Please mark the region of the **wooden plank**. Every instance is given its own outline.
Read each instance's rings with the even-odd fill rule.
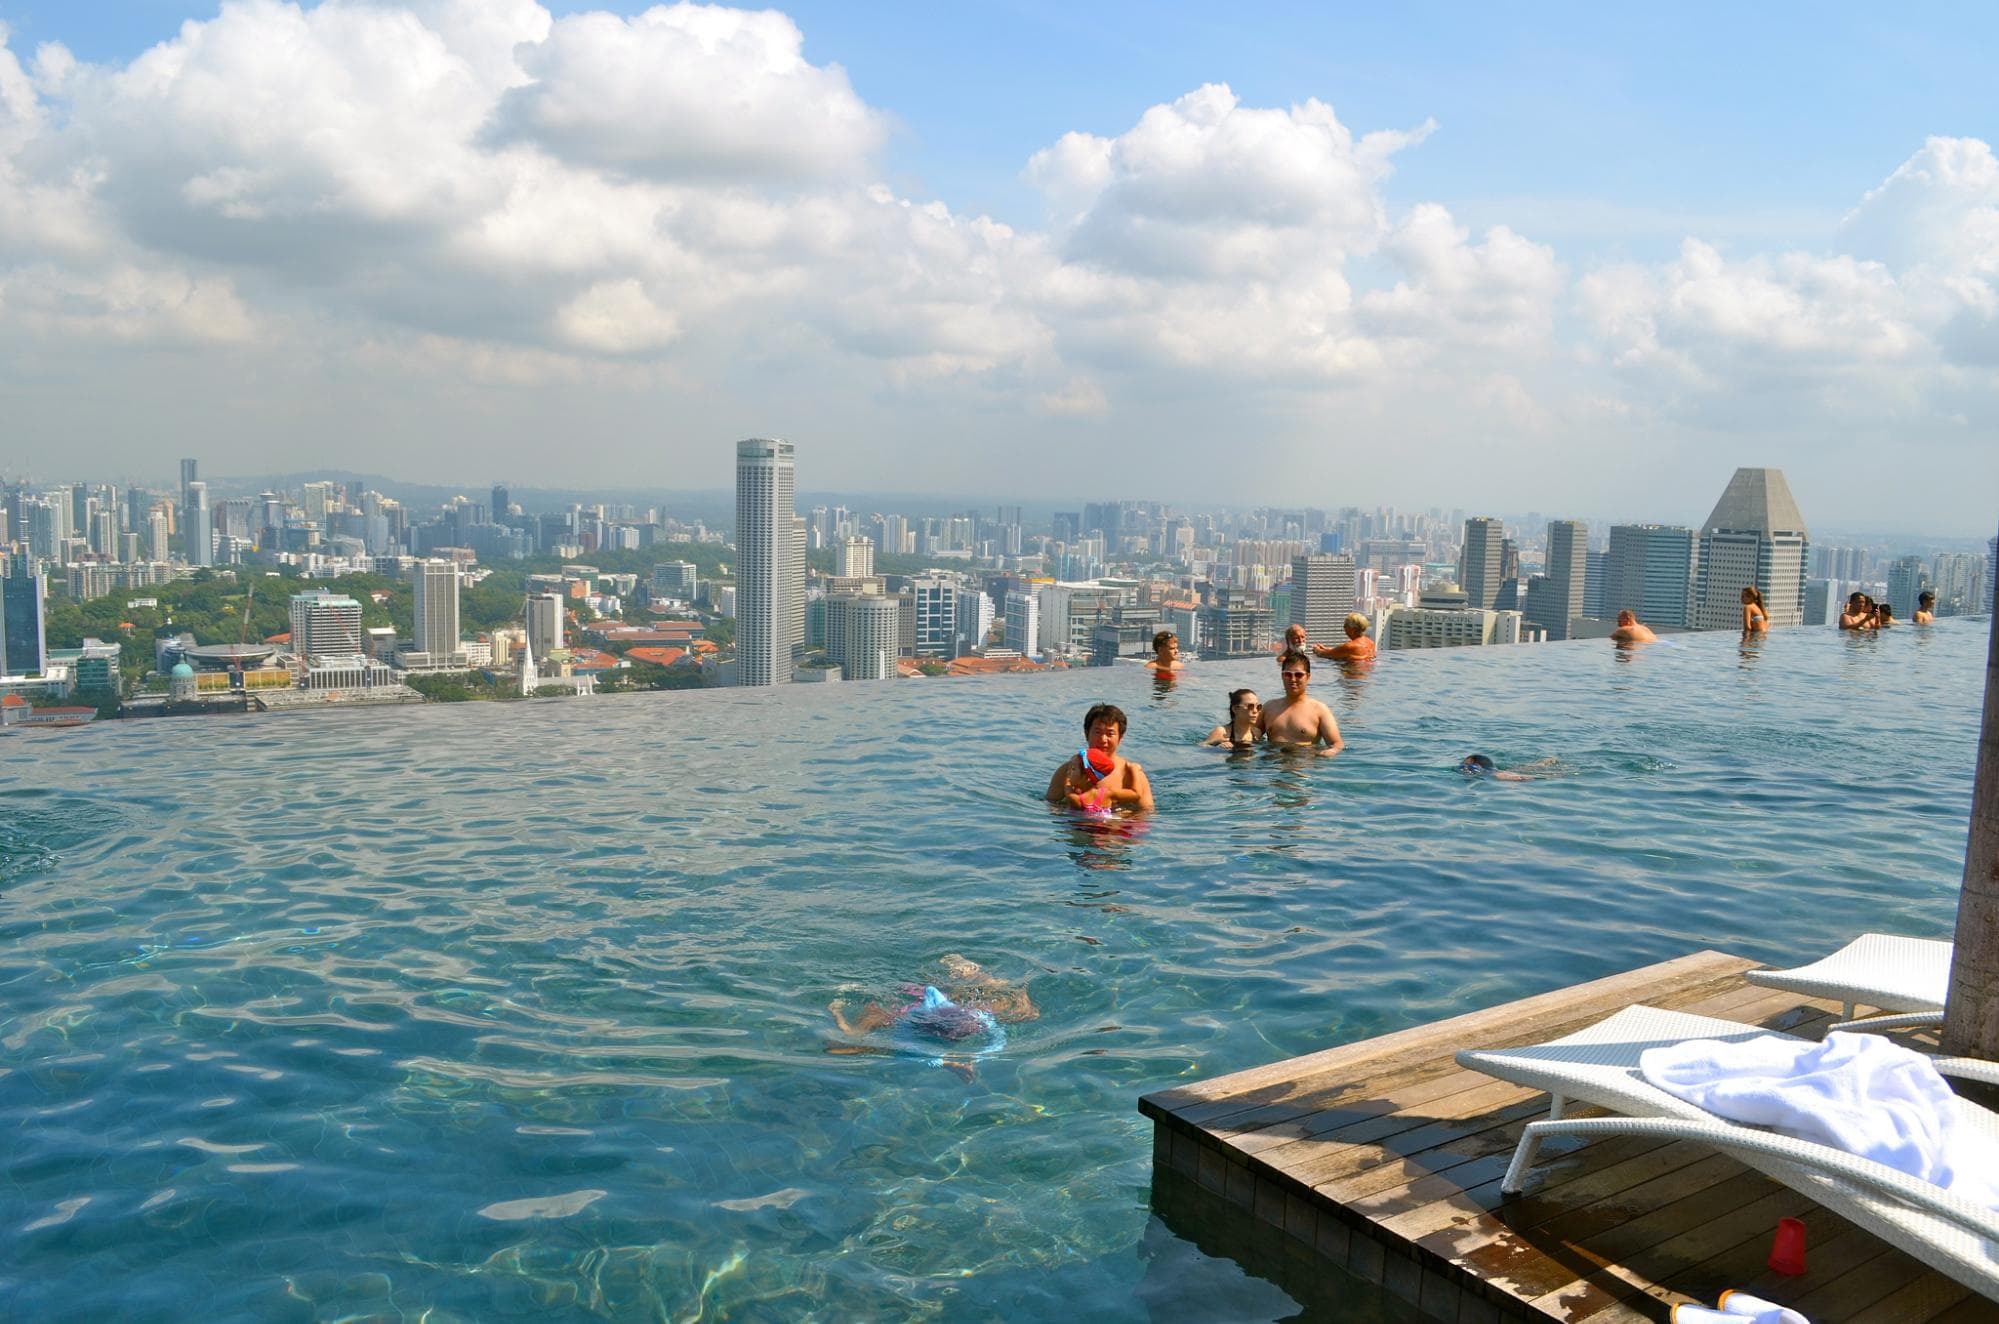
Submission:
[[[1497,1189],[1523,1125],[1545,1114],[1547,1096],[1457,1067],[1458,1049],[1539,1042],[1578,1030],[1626,1006],[1645,1004],[1811,1036],[1837,1016],[1838,1006],[1748,984],[1739,976],[1755,963],[1708,952],[1292,1060],[1148,1095],[1139,1106],[1155,1122],[1155,1164],[1211,1190],[1227,1213],[1300,1253],[1321,1255],[1435,1317],[1487,1324],[1514,1310],[1539,1319],[1611,1324],[1658,1320],[1672,1302],[1711,1301],[1728,1285],[1795,1303],[1827,1320],[1900,1321],[1999,1319],[1999,1305],[1967,1315],[1968,1293],[1789,1189],[1699,1144],[1633,1137],[1547,1142],[1524,1194],[1504,1200]],[[1776,1279],[1764,1266],[1771,1229],[1785,1215],[1806,1219],[1813,1271],[1799,1279]]]

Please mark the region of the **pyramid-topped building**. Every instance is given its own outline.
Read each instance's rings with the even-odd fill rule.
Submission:
[[[1780,469],[1737,468],[1700,532],[1694,628],[1723,629],[1740,625],[1742,588],[1758,588],[1772,627],[1801,625],[1809,546],[1807,525]]]

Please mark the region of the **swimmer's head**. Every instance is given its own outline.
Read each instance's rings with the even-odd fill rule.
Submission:
[[[1250,716],[1261,711],[1260,699],[1255,690],[1246,688],[1232,691],[1229,696],[1229,711],[1232,716]]]
[[[1369,617],[1356,612],[1348,615],[1343,622],[1344,631],[1350,639],[1357,639],[1366,634],[1370,627]]]
[[[1763,600],[1759,589],[1748,585],[1741,590],[1740,598],[1742,605],[1753,605],[1763,607]]]
[[[1474,776],[1490,774],[1496,770],[1496,765],[1490,757],[1482,754],[1475,753],[1465,756],[1458,766],[1458,771],[1467,775]]]
[[[1287,627],[1284,637],[1284,642],[1287,649],[1300,650],[1304,647],[1307,637],[1306,627],[1300,623],[1294,623]]]
[[[1935,605],[1935,596],[1933,592],[1925,591],[1918,594],[1918,610],[1930,611]]]
[[[1847,602],[1850,609],[1858,609],[1866,602],[1866,595],[1858,590],[1850,594]]]
[[[1101,703],[1090,707],[1083,720],[1083,728],[1086,736],[1090,735],[1100,721],[1112,723],[1120,737],[1128,731],[1128,720],[1125,713],[1114,704]]]
[[[1617,624],[1621,626],[1628,626],[1636,624],[1637,619],[1634,612],[1629,608],[1620,610],[1617,616]]]

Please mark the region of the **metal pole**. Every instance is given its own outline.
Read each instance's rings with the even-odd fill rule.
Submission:
[[[1999,1060],[1999,609],[1995,609],[1990,619],[1987,667],[1972,807],[1942,1043],[1944,1053]],[[1987,587],[1999,608],[1999,582]]]

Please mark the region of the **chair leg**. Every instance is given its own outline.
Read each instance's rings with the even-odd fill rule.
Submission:
[[[1529,1124],[1524,1131],[1501,1184],[1501,1196],[1510,1197],[1520,1193],[1525,1175],[1532,1164],[1538,1145],[1538,1136],[1533,1124]],[[1547,1121],[1559,1120],[1564,1116],[1565,1100],[1563,1096],[1552,1094]]]

